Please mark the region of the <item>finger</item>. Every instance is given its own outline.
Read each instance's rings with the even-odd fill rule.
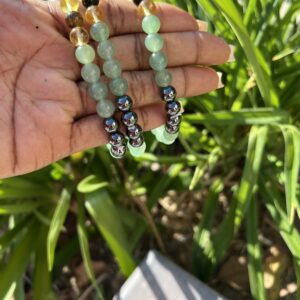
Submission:
[[[104,10],[105,21],[109,27],[111,35],[116,35],[130,33],[142,32],[141,24],[141,20],[137,15],[137,7],[133,2],[126,0],[102,0],[99,6]],[[198,26],[196,20],[186,12],[174,6],[163,3],[156,3],[157,9],[157,15],[161,20],[161,32],[169,32],[184,31],[197,30]],[[57,27],[61,32],[62,30],[66,36],[69,31],[65,23],[65,15],[60,8],[59,1],[54,0],[43,3],[44,8],[49,12],[50,12]],[[80,11],[84,14],[85,8],[81,6]]]
[[[230,58],[231,49],[229,45],[222,39],[205,32],[193,31],[185,32],[168,33],[162,34],[164,41],[164,47],[162,51],[167,54],[169,67],[185,65],[195,65],[199,64],[204,65],[216,65],[225,63]],[[144,45],[145,35],[143,34],[124,35],[111,38],[116,52],[116,57],[121,63],[124,70],[141,70],[150,69],[149,60],[150,54]]]
[[[91,115],[77,121],[73,124],[71,137],[72,143],[72,152],[82,151],[86,149],[95,147],[103,145],[108,143],[108,136],[103,127],[103,120],[96,115]],[[164,112],[164,107],[163,102],[162,104],[150,105],[150,106],[141,108],[136,110],[139,119],[139,123],[145,132],[155,128],[156,128],[165,123],[166,119],[166,116]]]
[[[199,67],[187,66],[185,67],[169,69],[170,72],[173,78],[172,83],[176,88],[178,97],[190,97],[207,93],[217,88],[222,87],[222,85],[220,77],[216,71],[212,69],[204,67]],[[162,102],[159,89],[155,82],[153,72],[151,71],[139,71],[134,72],[124,72],[124,78],[126,78],[129,84],[128,95],[132,96],[134,108]],[[89,97],[86,83],[82,82],[79,85],[82,103],[78,106],[77,117],[85,116],[96,112],[96,102]],[[108,99],[113,99],[112,94]]]

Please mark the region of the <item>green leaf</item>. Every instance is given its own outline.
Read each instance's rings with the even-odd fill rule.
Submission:
[[[66,218],[70,204],[71,198],[71,192],[67,189],[63,189],[62,193],[55,210],[54,213],[50,226],[47,239],[47,254],[48,270],[51,271],[53,267],[55,252],[55,250],[58,238]]]
[[[37,208],[45,205],[49,205],[49,201],[47,201],[42,199],[40,200],[32,200],[16,201],[13,203],[0,203],[0,215],[6,215],[17,214],[28,213],[33,211]]]
[[[102,234],[108,245],[114,254],[119,264],[121,271],[125,276],[129,276],[132,272],[136,265],[132,256],[130,252],[130,245],[129,245],[126,233],[120,221],[120,217],[118,215],[118,211],[115,206],[110,196],[107,191],[103,190],[99,190],[92,193],[85,194],[86,199],[85,204],[87,210],[95,222],[98,228]]]
[[[90,175],[82,180],[78,185],[77,188],[78,191],[82,193],[88,193],[93,192],[97,190],[108,186],[109,185],[108,182],[102,182],[94,175]]]
[[[262,256],[259,240],[258,222],[257,213],[257,207],[255,199],[252,199],[250,202],[248,211],[246,215],[246,232],[247,240],[248,262],[248,272],[252,298],[256,300],[266,300],[266,295],[264,285],[263,275]]]

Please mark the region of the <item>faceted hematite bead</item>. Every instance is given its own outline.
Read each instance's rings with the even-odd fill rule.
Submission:
[[[162,87],[166,87],[170,84],[172,80],[172,76],[170,72],[167,70],[166,69],[156,72],[155,79],[156,82],[158,86]]]
[[[108,94],[108,89],[107,85],[102,82],[98,81],[90,85],[89,89],[89,93],[92,98],[96,100],[106,99],[106,98]]]
[[[148,35],[145,40],[145,45],[147,49],[151,52],[157,52],[161,50],[163,48],[164,42],[163,38],[158,34],[157,33],[153,33]]]
[[[112,147],[110,148],[110,152],[111,156],[117,159],[119,159],[123,157],[126,153],[126,146],[124,145],[120,145],[122,146]]]
[[[79,12],[75,11],[72,11],[67,15],[66,20],[67,25],[71,28],[77,27],[81,27],[83,25],[84,21],[82,16]]]
[[[99,21],[100,22],[97,22],[91,26],[90,31],[91,36],[95,41],[102,42],[107,40],[109,36],[109,29],[107,25],[103,22]]]
[[[119,127],[119,123],[118,122],[115,118],[111,117],[110,118],[106,118],[104,121],[104,127],[105,131],[109,133],[113,133],[117,131]]]
[[[144,0],[140,2],[138,8],[138,15],[141,17],[151,15],[155,15],[157,10],[156,7],[156,6],[153,0]]]
[[[144,138],[142,135],[136,139],[132,140],[134,139],[131,140],[130,138],[129,143],[131,146],[136,148],[141,146],[144,142]]]
[[[103,118],[108,118],[112,116],[114,114],[115,110],[115,106],[112,101],[106,100],[100,100],[97,104],[96,109],[99,116]]]
[[[174,134],[178,132],[179,130],[179,125],[173,125],[175,126],[168,124],[166,126],[166,132],[171,133],[169,134]]]
[[[130,139],[134,140],[140,137],[142,132],[142,128],[137,124],[133,126],[127,128],[127,135],[129,138]]]
[[[99,4],[99,0],[82,0],[82,4],[86,7],[88,8],[89,6],[93,6],[93,5],[97,6]]]
[[[138,120],[136,113],[131,111],[128,111],[123,114],[121,119],[122,119],[123,124],[128,127],[130,127],[136,124],[137,122],[137,118]]]
[[[100,57],[105,60],[108,60],[113,58],[115,51],[112,42],[109,40],[105,40],[98,44],[97,51]]]
[[[120,146],[122,146],[124,143],[125,138],[123,134],[119,132],[115,132],[111,134],[109,142],[113,147]]]
[[[92,5],[94,6],[89,6],[86,11],[85,16],[85,20],[86,18],[87,23],[92,24],[99,22],[104,20],[104,14],[102,8],[99,7],[101,6]]]
[[[167,57],[163,52],[159,51],[159,52],[152,53],[149,60],[150,65],[152,68],[153,69],[157,71],[160,71],[166,68],[168,63],[168,61]]]
[[[94,48],[87,44],[83,44],[76,49],[75,54],[78,61],[83,64],[88,64],[94,61],[95,57],[95,53]]]
[[[135,157],[138,157],[144,154],[146,149],[146,144],[144,141],[141,146],[137,147],[133,147],[129,142],[128,144],[128,148],[130,152],[131,155]]]
[[[131,109],[132,105],[132,99],[127,95],[126,95],[116,98],[116,102],[118,110],[122,111],[123,112],[129,111]]]
[[[72,29],[70,33],[69,38],[72,44],[76,47],[80,46],[89,42],[89,35],[87,31],[84,28],[80,27],[76,27]]]
[[[175,100],[176,96],[176,90],[175,88],[171,86],[166,86],[168,87],[163,87],[161,90],[161,96],[163,100],[167,102]]]
[[[93,83],[97,82],[100,78],[100,69],[97,65],[93,63],[89,63],[84,65],[81,70],[81,75],[82,77],[86,82]]]
[[[172,116],[177,114],[179,113],[181,109],[181,103],[175,100],[173,101],[167,102],[166,107],[167,113]]]
[[[180,125],[182,119],[182,115],[180,114],[173,116],[168,116],[167,124],[169,124],[171,126],[176,126]]]
[[[111,59],[104,62],[103,67],[103,71],[107,77],[111,78],[115,78],[120,77],[122,69],[120,63],[116,60],[115,59]]]
[[[60,5],[63,12],[67,14],[73,11],[77,11],[79,7],[79,0],[60,0]]]
[[[121,78],[116,78],[112,79],[110,83],[109,84],[111,92],[116,96],[121,96],[127,93],[128,89],[128,83],[125,79],[120,77]]]

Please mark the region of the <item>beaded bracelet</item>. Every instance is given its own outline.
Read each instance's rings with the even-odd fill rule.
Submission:
[[[166,102],[167,120],[166,124],[151,131],[153,132],[157,140],[165,144],[172,144],[178,136],[179,131],[182,118],[181,113],[181,106],[180,102],[176,100],[176,91],[174,87],[170,85],[172,80],[172,76],[166,68],[168,63],[167,55],[161,51],[164,44],[164,40],[158,33],[161,24],[159,18],[155,16],[156,10],[156,6],[152,0],[145,0],[141,2],[137,0],[133,1],[138,5],[138,16],[143,17],[142,22],[142,29],[147,35],[145,41],[145,48],[152,53],[149,60],[150,67],[155,71],[155,82],[160,87],[162,99]]]
[[[95,64],[93,62],[96,56],[94,48],[89,45],[89,34],[82,26],[84,21],[82,15],[78,12],[79,4],[79,0],[60,0],[61,9],[67,14],[66,21],[67,24],[71,29],[69,37],[72,44],[76,47],[75,54],[77,61],[83,65],[81,72],[81,76],[89,85],[89,91],[92,97],[97,103],[96,107],[98,115],[104,119],[104,127],[109,136],[109,146],[110,154],[115,158],[122,158],[126,152],[126,140],[123,134],[118,131],[119,127],[119,123],[113,116],[115,110],[115,106],[113,102],[108,100],[107,99],[108,90],[107,85],[100,81],[101,72],[99,67]]]
[[[122,76],[122,70],[120,62],[114,58],[115,51],[112,43],[109,39],[109,29],[103,20],[103,12],[100,6],[98,6],[100,0],[83,0],[82,2],[87,8],[85,15],[86,22],[91,24],[90,33],[93,40],[99,43],[97,49],[98,55],[104,60],[103,69],[104,74],[110,79],[109,87],[112,94],[116,96],[116,102],[117,108],[121,113],[121,122],[125,125],[128,138],[128,143],[127,145],[131,155],[136,157],[142,155],[146,149],[146,145],[143,134],[142,128],[137,124],[138,120],[137,114],[131,110],[133,102],[131,98],[126,94],[128,90],[128,82]],[[94,97],[94,91],[91,89],[91,96]]]

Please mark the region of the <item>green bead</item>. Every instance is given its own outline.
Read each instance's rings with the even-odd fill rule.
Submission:
[[[160,71],[166,68],[168,63],[168,61],[166,55],[162,52],[156,52],[151,54],[149,61],[150,65],[154,70],[159,71]]]
[[[75,52],[76,59],[82,64],[88,64],[94,61],[95,57],[95,53],[94,48],[87,44],[84,44],[78,47],[77,48]]]
[[[161,126],[156,128],[152,130],[151,129],[152,134],[156,136],[156,135],[160,135],[163,134],[164,130],[165,132],[165,125],[163,125]]]
[[[113,102],[108,100],[102,100],[97,103],[96,110],[99,116],[103,118],[108,118],[112,116],[114,114],[115,110],[115,106]]]
[[[81,70],[81,75],[83,79],[87,82],[92,83],[97,82],[100,78],[100,71],[99,67],[95,64],[94,63],[90,63],[83,66]]]
[[[138,157],[144,154],[146,150],[146,145],[145,141],[140,147],[135,147],[131,146],[129,142],[128,143],[127,145],[131,155],[135,157]]]
[[[172,76],[170,72],[165,69],[157,72],[156,71],[155,80],[158,86],[162,87],[166,87],[170,85],[172,80]]]
[[[104,99],[106,99],[108,94],[108,89],[107,85],[103,83],[98,81],[90,85],[89,89],[89,93],[92,98],[98,101]]]
[[[159,31],[160,27],[160,22],[159,18],[153,15],[149,15],[145,17],[144,17],[142,21],[142,27],[145,33],[149,34],[153,33],[157,33]]]
[[[158,142],[160,142],[167,145],[173,144],[178,136],[178,133],[174,134],[169,134],[165,129],[165,125],[163,125],[151,131],[155,136]]]
[[[117,60],[113,59],[109,60],[107,60],[103,65],[103,71],[107,77],[111,78],[115,78],[120,77],[122,69],[120,64]]]
[[[97,48],[97,53],[98,51],[99,56],[105,60],[113,59],[111,58],[113,57],[115,52],[112,42],[109,40],[107,40],[100,43],[99,44]]]
[[[179,132],[175,133],[173,133],[173,134],[166,131],[166,129],[163,133],[163,137],[167,140],[172,141],[172,140],[174,141],[178,138],[179,134]]]
[[[102,42],[108,39],[109,35],[109,29],[107,25],[103,22],[97,22],[91,26],[90,33],[91,36],[95,41]]]
[[[116,78],[111,80],[110,84],[109,84],[111,92],[116,96],[122,96],[126,94],[128,90],[128,82],[124,79],[120,77],[121,78]]]
[[[163,48],[164,42],[163,38],[159,34],[155,33],[148,35],[145,40],[145,45],[147,49],[151,52],[157,52],[161,50]]]

